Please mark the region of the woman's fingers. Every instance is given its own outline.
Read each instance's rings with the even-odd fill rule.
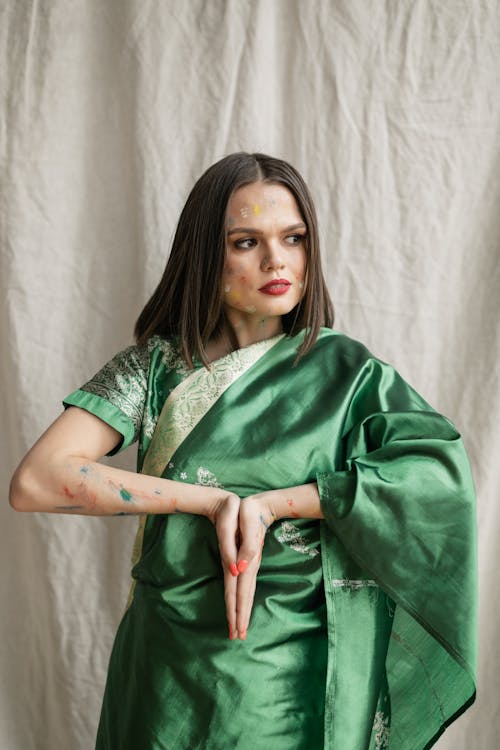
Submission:
[[[252,560],[238,577],[237,582],[236,603],[237,617],[236,621],[239,638],[245,641],[255,595],[257,574],[260,566],[260,555]]]
[[[245,639],[250,620],[255,595],[257,575],[260,567],[263,546],[266,532],[270,524],[260,502],[255,498],[241,501],[239,515],[239,526],[241,545],[239,550],[237,567],[239,572],[237,583],[236,605],[237,613],[237,628],[240,639]]]
[[[237,545],[238,525],[238,517],[240,501],[236,495],[229,495],[220,505],[215,516],[214,522],[218,539],[219,548],[224,578],[224,593],[229,634],[230,639],[236,638],[238,634],[237,627],[237,577],[238,573],[237,566],[238,549]]]

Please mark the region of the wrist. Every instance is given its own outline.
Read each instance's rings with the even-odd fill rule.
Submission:
[[[321,508],[318,490],[316,483],[309,483],[309,484],[274,490],[267,493],[270,506],[275,516],[275,520],[286,518],[297,518],[320,519],[324,517]]]

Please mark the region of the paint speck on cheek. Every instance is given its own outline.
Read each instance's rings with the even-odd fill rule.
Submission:
[[[84,474],[88,474],[89,470],[89,467],[85,465],[83,465],[80,469],[80,473]]]
[[[303,281],[299,281],[298,285],[300,289],[303,289],[304,287],[304,283]]]
[[[245,284],[247,280],[245,276],[241,276],[239,279],[239,281],[243,284]]]
[[[229,293],[231,290],[231,286],[228,284],[226,284],[224,288],[225,293]]]
[[[245,306],[245,311],[249,313],[255,313],[256,311],[256,307],[254,306],[247,306],[246,308]]]
[[[292,507],[293,507],[294,503],[293,499],[288,499],[287,502],[288,505]]]
[[[155,495],[161,495],[161,490],[157,489],[155,489],[154,492]]]

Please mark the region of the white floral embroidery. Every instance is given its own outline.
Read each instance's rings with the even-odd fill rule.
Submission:
[[[185,472],[181,472],[180,474],[180,478],[183,480],[187,479],[187,473]]]
[[[174,468],[174,464],[173,462],[169,462],[168,467],[169,468],[171,469]]]
[[[381,711],[377,711],[374,718],[373,730],[375,742],[375,750],[386,750],[389,746],[390,733],[389,718]]]
[[[153,435],[156,425],[157,419],[150,413],[148,409],[145,409],[142,425],[144,434],[147,438],[151,439]]]
[[[196,484],[213,487],[217,487],[222,488],[222,484],[218,482],[216,476],[206,468],[200,466],[197,471],[197,480]]]
[[[344,588],[348,588],[352,590],[358,590],[363,587],[378,587],[378,584],[374,580],[368,579],[332,579],[332,587]]]
[[[308,547],[298,528],[294,524],[289,521],[283,521],[281,525],[281,532],[277,539],[284,544],[286,544],[292,549],[302,554],[306,554],[310,557],[314,557],[320,553],[317,549]]]

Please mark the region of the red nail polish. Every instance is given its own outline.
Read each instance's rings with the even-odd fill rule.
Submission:
[[[240,573],[242,573],[247,569],[248,565],[248,561],[243,559],[238,562],[237,568]]]
[[[241,631],[240,638],[242,640],[246,640],[247,633],[247,629],[246,628]]]
[[[231,563],[229,567],[231,574],[236,577],[238,574],[238,568],[236,564],[237,563]]]

